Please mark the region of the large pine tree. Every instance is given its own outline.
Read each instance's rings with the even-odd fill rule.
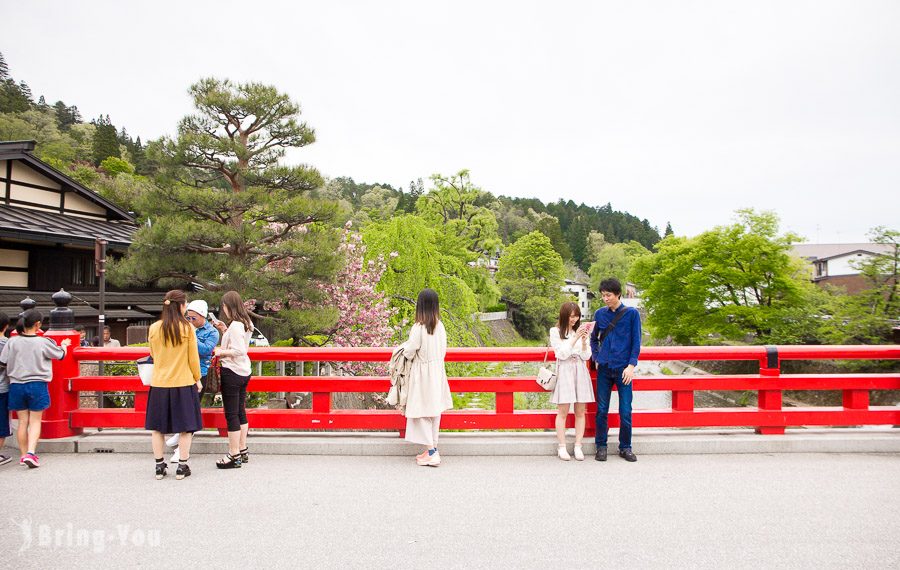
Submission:
[[[337,248],[339,233],[333,223],[337,204],[312,197],[309,192],[322,184],[322,178],[313,167],[279,165],[286,149],[303,147],[315,141],[314,130],[299,121],[300,106],[272,87],[256,83],[234,84],[227,80],[203,79],[189,89],[198,113],[184,117],[179,124],[177,137],[154,144],[151,150],[160,167],[154,190],[139,198],[137,206],[146,223],[138,231],[126,258],[111,267],[111,278],[118,283],[198,284],[213,298],[233,288],[246,298],[284,307],[277,315],[289,333],[295,335],[328,329],[334,322],[334,313],[315,303],[321,295],[320,284],[334,276],[338,263]],[[312,301],[297,309],[295,301]]]

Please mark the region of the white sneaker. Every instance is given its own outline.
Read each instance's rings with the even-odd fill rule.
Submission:
[[[170,460],[170,463],[178,463],[180,459],[180,453],[178,448],[176,448],[172,457]]]
[[[565,446],[563,445],[559,445],[558,448],[558,458],[564,461],[569,461],[571,458]]]
[[[178,445],[180,434],[178,433],[173,434],[170,438],[166,440],[166,445],[169,447],[177,447]]]
[[[574,448],[574,454],[575,460],[580,461],[584,461],[585,458],[582,447],[581,445],[576,445]]]
[[[421,466],[425,466],[438,467],[441,462],[441,458],[437,450],[434,454],[428,455],[421,459],[417,458],[417,464]]]

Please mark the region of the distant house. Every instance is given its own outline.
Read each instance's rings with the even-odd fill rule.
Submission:
[[[562,291],[572,294],[581,311],[582,316],[586,316],[590,314],[590,300],[593,296],[589,289],[589,285],[587,283],[566,279]]]
[[[130,244],[136,228],[134,216],[40,160],[31,153],[36,145],[33,141],[0,142],[0,309],[12,317],[20,313],[19,302],[28,296],[37,302],[37,308],[46,314],[54,306],[49,296],[62,288],[74,295],[70,308],[74,310],[77,324],[85,325],[89,337],[99,336],[99,287],[94,264],[94,246],[96,237],[108,240],[108,253],[114,256],[123,254]],[[106,324],[111,327],[112,336],[125,344],[128,325],[148,325],[161,310],[162,293],[154,290],[125,290],[108,286],[105,301]]]
[[[847,244],[796,244],[792,246],[793,254],[807,261],[812,265],[813,273],[813,282],[821,286],[826,284],[845,288],[849,294],[854,294],[868,287],[868,283],[855,266],[859,263],[878,255],[884,255],[892,252],[892,246],[886,244],[864,243],[849,243]]]

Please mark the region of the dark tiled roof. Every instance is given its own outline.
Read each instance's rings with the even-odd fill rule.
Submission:
[[[143,307],[151,307],[155,305],[161,305],[165,295],[165,291],[106,291],[105,296],[105,303],[110,306],[131,305],[139,305]],[[0,291],[0,306],[18,306],[19,302],[29,296],[38,303],[38,308],[51,308],[55,306],[51,298],[55,292],[4,289]],[[85,303],[95,305],[99,303],[99,291],[68,291],[73,297],[70,307]]]
[[[69,306],[73,311],[76,318],[83,317],[96,317],[100,314],[98,309],[85,305],[77,305],[73,304]],[[21,313],[21,306],[9,304],[4,304],[0,307],[0,311],[4,312],[11,318],[15,317]],[[51,310],[55,307],[52,305],[39,305],[36,308],[42,313],[45,319],[49,317]],[[111,311],[107,311],[105,315],[109,316]]]
[[[133,235],[137,228],[134,224],[123,221],[110,221],[86,218],[0,204],[0,236],[19,238],[33,240],[73,243],[92,245],[96,237],[107,239],[112,247],[126,248],[131,242]]]

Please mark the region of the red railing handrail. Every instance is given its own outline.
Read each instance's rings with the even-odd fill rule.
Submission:
[[[640,355],[641,360],[767,360],[773,348],[780,360],[841,360],[856,359],[887,360],[900,359],[900,345],[784,345],[770,346],[754,345],[750,346],[654,346],[642,348]],[[249,349],[250,360],[261,361],[346,362],[388,362],[393,349],[388,347],[258,347]],[[526,362],[543,360],[548,349],[541,347],[449,347],[447,353],[446,362]],[[76,347],[72,352],[77,361],[113,361],[134,360],[149,355],[149,347]],[[547,358],[552,360],[556,356],[551,349]]]
[[[782,374],[781,362],[788,360],[900,360],[900,346],[704,346],[644,347],[639,358],[644,361],[687,360],[757,361],[758,374],[684,375],[639,376],[634,379],[634,390],[671,392],[671,408],[634,411],[634,427],[754,427],[760,434],[780,434],[789,426],[847,426],[869,424],[900,425],[900,406],[870,406],[870,391],[900,389],[900,374],[885,373],[831,374]],[[62,361],[55,362],[51,401],[54,408],[45,413],[44,428],[53,428],[50,437],[66,437],[89,427],[115,428],[143,426],[149,391],[135,376],[80,376],[78,362],[135,360],[149,354],[148,347],[92,348],[75,347]],[[258,392],[310,392],[311,409],[248,409],[251,425],[257,428],[318,430],[333,429],[395,430],[403,433],[406,421],[398,410],[349,410],[332,408],[332,394],[343,392],[386,393],[390,382],[385,376],[280,376],[252,376],[248,389]],[[499,377],[450,377],[450,391],[494,393],[494,409],[485,410],[451,410],[442,418],[442,428],[468,430],[525,429],[553,429],[556,409],[516,409],[515,394],[542,391],[530,376]],[[249,349],[253,361],[336,362],[388,362],[393,349],[386,347],[341,348],[337,347],[261,347]],[[453,348],[448,349],[446,362],[538,362],[546,358],[555,359],[554,351],[541,347]],[[694,391],[755,391],[758,405],[736,408],[694,408]],[[783,390],[824,390],[841,390],[842,407],[783,407]],[[121,391],[134,393],[134,408],[100,409],[80,408],[78,396],[81,391]],[[202,410],[204,426],[225,430],[225,420],[220,407]],[[588,435],[594,427],[595,404],[588,404]],[[77,339],[75,332],[48,332],[58,341],[62,338]],[[618,426],[618,414],[610,414],[610,427]]]
[[[685,375],[635,376],[633,386],[635,391],[723,391],[769,389],[792,390],[836,390],[847,389],[870,390],[900,390],[900,374],[879,373],[863,375],[841,374],[804,374],[763,377],[756,375]],[[381,376],[274,376],[252,376],[248,387],[250,392],[387,392],[390,387],[390,378]],[[448,377],[451,392],[543,392],[532,377],[518,376],[501,377]],[[80,376],[70,379],[71,389],[78,391],[147,391],[136,376]]]

